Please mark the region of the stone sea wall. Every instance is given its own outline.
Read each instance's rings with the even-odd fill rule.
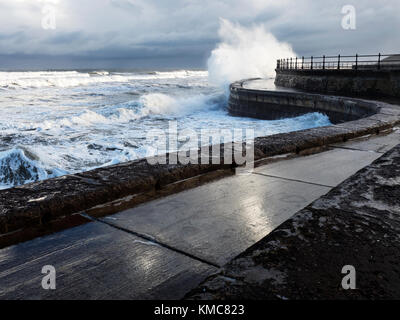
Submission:
[[[273,120],[278,119],[297,116],[311,112],[320,112],[329,116],[331,122],[336,123],[355,120],[373,115],[379,112],[379,107],[373,102],[350,98],[299,92],[256,90],[248,89],[243,87],[244,80],[233,83],[230,87],[230,95],[228,107],[229,112],[233,115],[251,117],[259,119]]]
[[[354,96],[379,97],[400,97],[400,68],[395,69],[373,70],[281,70],[277,69],[275,84],[278,86],[303,90],[311,92]]]
[[[173,192],[181,187],[186,189],[194,185],[201,180],[208,180],[202,176],[215,175],[217,171],[231,172],[238,164],[234,161],[228,164],[224,164],[224,145],[220,145],[220,164],[212,164],[211,157],[209,164],[180,164],[150,165],[147,159],[143,159],[85,172],[46,180],[0,191],[0,247],[5,234],[23,230],[30,227],[43,226],[62,217],[66,217],[127,196],[146,200],[158,193]],[[357,137],[382,132],[400,123],[400,110],[395,106],[381,102],[374,102],[368,103],[361,100],[354,104],[366,105],[366,113],[376,110],[377,113],[365,118],[330,126],[315,128],[299,131],[256,138],[254,142],[254,156],[256,163],[266,161],[271,157],[279,155],[298,154],[311,149],[320,148],[332,143],[341,142]]]

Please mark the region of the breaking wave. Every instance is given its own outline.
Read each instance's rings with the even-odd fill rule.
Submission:
[[[194,77],[203,77],[208,75],[207,71],[178,70],[178,71],[157,72],[145,73],[110,73],[106,71],[96,71],[87,73],[75,71],[52,71],[46,72],[42,71],[34,72],[0,72],[0,88],[16,89],[19,88],[33,88],[56,87],[65,88],[70,87],[83,86],[104,83],[114,83],[118,82],[122,83],[137,80],[149,80],[172,79],[180,79]]]
[[[210,85],[207,71],[180,70],[176,71],[128,72],[115,72],[99,70],[90,72],[68,71],[12,72],[0,72],[0,151],[0,189],[7,188],[62,175],[86,171],[103,166],[129,161],[145,157],[153,146],[152,142],[147,140],[146,134],[151,129],[168,130],[169,120],[177,120],[179,132],[186,129],[196,130],[207,129],[253,128],[256,136],[261,136],[304,129],[329,124],[329,118],[320,114],[310,114],[294,119],[283,119],[275,121],[268,121],[230,116],[226,110],[227,99],[223,87]]]
[[[0,152],[0,189],[3,189],[45,179],[61,175],[67,173],[64,171],[55,169],[51,170],[46,170],[38,159],[37,161],[34,156],[23,150],[18,148],[15,148],[10,150]]]
[[[79,115],[52,120],[47,120],[40,123],[32,123],[24,128],[26,130],[48,130],[63,127],[88,127],[96,125],[112,125],[118,123],[128,123],[145,117],[161,115],[166,116],[181,117],[199,111],[215,110],[221,108],[225,105],[225,96],[222,94],[204,95],[202,94],[194,96],[177,98],[170,95],[159,93],[145,94],[137,101],[133,101],[105,108],[96,112],[91,110],[86,110]]]
[[[143,107],[141,111],[141,116],[145,116],[153,114],[161,114],[166,115],[183,116],[198,111],[206,111],[211,109],[215,109],[222,106],[225,102],[225,98],[222,94],[210,95],[198,95],[189,97],[177,98],[164,94],[156,93],[148,94],[141,97],[140,102]]]

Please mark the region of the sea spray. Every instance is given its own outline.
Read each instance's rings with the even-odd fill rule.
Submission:
[[[249,78],[262,78],[275,77],[276,60],[283,57],[290,57],[296,55],[289,44],[277,40],[272,33],[269,32],[263,24],[254,25],[251,27],[247,28],[224,19],[220,19],[220,23],[219,36],[221,41],[212,52],[208,62],[209,79],[210,83],[220,86],[225,86],[234,81]]]
[[[143,108],[140,112],[140,116],[155,115],[166,115],[183,116],[198,111],[205,111],[222,107],[223,98],[221,94],[205,95],[202,94],[188,97],[175,98],[169,95],[158,93],[144,95],[140,98],[140,102]]]

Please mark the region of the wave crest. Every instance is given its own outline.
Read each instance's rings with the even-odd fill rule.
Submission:
[[[31,123],[28,128],[39,130],[38,131],[55,129],[65,127],[71,128],[76,127],[88,127],[98,125],[112,125],[118,123],[128,123],[145,117],[158,115],[180,117],[200,111],[205,111],[220,108],[226,104],[226,99],[223,94],[205,95],[198,95],[189,97],[179,98],[164,94],[159,93],[145,94],[137,101],[132,101],[118,105],[110,106],[102,110],[97,112],[90,110],[86,110],[79,115],[53,120],[47,120],[39,124]]]
[[[145,116],[155,114],[182,116],[199,111],[204,111],[216,108],[221,104],[221,95],[198,95],[189,97],[177,98],[164,94],[158,93],[146,94],[140,98],[140,103],[143,107],[141,111],[141,116]]]
[[[207,77],[208,73],[207,71],[178,70],[178,71],[159,72],[149,73],[110,73],[107,71],[94,71],[89,73],[74,71],[68,71],[64,72],[60,71],[41,72],[43,71],[33,72],[0,72],[0,88],[7,89],[56,87],[64,88],[91,85],[105,83],[123,83],[138,80],[180,79],[194,77]]]
[[[0,189],[5,188],[12,186],[19,185],[49,178],[48,172],[40,165],[38,161],[32,159],[26,156],[25,152],[21,149],[16,148],[6,151],[0,152]]]

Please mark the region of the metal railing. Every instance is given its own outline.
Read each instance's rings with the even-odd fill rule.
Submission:
[[[281,59],[277,60],[277,69],[280,70],[369,70],[392,69],[400,69],[400,54],[379,54],[377,55],[366,55],[344,56],[340,55],[334,56],[322,56],[313,57],[315,56],[308,57]]]

